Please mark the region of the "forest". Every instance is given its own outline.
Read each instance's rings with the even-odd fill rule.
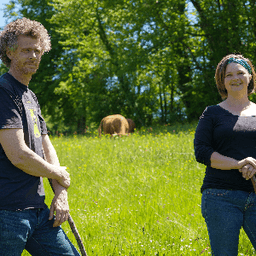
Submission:
[[[137,127],[187,122],[191,122],[197,120],[206,106],[218,103],[221,99],[217,91],[214,78],[215,70],[218,63],[225,55],[232,53],[240,53],[251,60],[254,65],[256,61],[256,1],[239,0],[233,1],[221,0],[79,0],[11,0],[5,9],[5,18],[9,22],[18,18],[25,17],[41,22],[51,34],[52,50],[43,56],[38,72],[34,75],[29,87],[35,92],[38,98],[50,131],[71,132],[83,133],[89,128],[98,126],[102,118],[108,115],[118,113],[135,121]],[[7,71],[6,66],[0,64],[0,75]],[[251,100],[256,100],[256,96],[252,95]]]

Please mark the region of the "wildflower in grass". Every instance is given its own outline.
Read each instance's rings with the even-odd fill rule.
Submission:
[[[205,252],[210,248],[208,247],[205,248],[205,250],[204,248],[200,254],[204,253]]]
[[[195,232],[200,237],[206,237],[206,229],[199,217],[200,208],[197,204],[199,195],[195,194],[192,198],[190,193],[186,193],[193,182],[203,174],[203,169],[196,166],[193,157],[189,163],[187,155],[177,155],[176,152],[189,153],[192,147],[192,136],[188,134],[181,139],[170,129],[169,136],[162,132],[162,135],[157,136],[148,134],[149,127],[145,131],[146,137],[142,137],[142,130],[137,135],[117,140],[95,139],[94,135],[89,139],[89,130],[86,137],[79,137],[79,140],[74,140],[73,136],[63,138],[62,142],[56,135],[54,143],[59,145],[58,152],[61,156],[61,160],[70,170],[74,184],[79,182],[83,183],[78,195],[73,186],[70,192],[74,195],[70,203],[73,217],[76,221],[83,240],[87,237],[91,240],[88,247],[88,252],[94,250],[93,254],[101,256],[110,255],[110,251],[116,250],[113,254],[118,255],[118,251],[123,255],[162,255],[199,255],[203,248],[207,247],[208,240],[192,241],[193,245],[198,243],[198,247],[185,247],[186,241],[190,244],[189,238],[195,238],[182,229],[188,227],[191,232]],[[179,196],[183,205],[176,205],[176,200],[168,201]],[[191,211],[195,213],[194,221],[199,224],[189,226],[192,221]],[[168,151],[161,150],[163,144],[168,143],[169,147]],[[79,165],[86,171],[77,173]],[[136,171],[137,166],[143,167],[143,172]],[[163,177],[165,182],[169,177],[171,186],[163,182]],[[182,173],[180,166],[186,171],[186,176]],[[181,243],[179,237],[181,236],[186,239]],[[145,158],[146,154],[150,157],[148,163]],[[113,149],[117,150],[118,154],[113,154]],[[193,189],[198,189],[199,181]],[[123,204],[119,212],[118,204]],[[170,228],[173,237],[169,236]],[[118,235],[112,234],[115,229]],[[180,251],[181,244],[185,249]],[[159,153],[159,157],[155,157],[156,152]],[[74,210],[81,207],[80,212]],[[198,226],[202,227],[198,234]],[[194,253],[189,251],[196,248]],[[167,223],[162,222],[163,217]],[[202,256],[209,252],[208,249]],[[178,175],[182,175],[178,181]],[[140,152],[140,148],[145,154]],[[192,168],[187,168],[190,164]],[[187,176],[192,178],[187,180]],[[178,185],[182,183],[182,188]],[[143,235],[143,226],[145,234]],[[195,203],[196,207],[192,208]],[[93,200],[99,204],[94,203]]]

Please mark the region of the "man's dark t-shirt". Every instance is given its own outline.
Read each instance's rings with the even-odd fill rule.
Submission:
[[[25,85],[19,82],[8,73],[0,76],[0,129],[5,129],[18,128],[23,129],[26,145],[37,154],[43,158],[42,137],[40,135],[47,134],[47,130],[45,122],[41,115],[41,111],[35,94]],[[9,210],[21,210],[31,208],[45,208],[46,206],[44,202],[45,197],[42,178],[33,176],[26,173],[14,166],[7,157],[0,143],[0,209]]]

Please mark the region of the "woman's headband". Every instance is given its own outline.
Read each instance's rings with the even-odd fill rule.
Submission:
[[[241,65],[245,68],[246,68],[250,75],[251,73],[252,75],[252,70],[250,66],[245,60],[241,59],[237,59],[232,57],[233,58],[228,59],[228,63],[227,61],[228,64],[233,62],[237,63]]]

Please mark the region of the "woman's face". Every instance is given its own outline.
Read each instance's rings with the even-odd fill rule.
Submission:
[[[227,65],[226,70],[225,77],[224,81],[225,87],[228,93],[228,95],[235,94],[239,94],[244,95],[242,94],[248,95],[248,86],[250,81],[252,77],[249,73],[246,68],[239,64],[234,62],[231,62],[231,63]]]

